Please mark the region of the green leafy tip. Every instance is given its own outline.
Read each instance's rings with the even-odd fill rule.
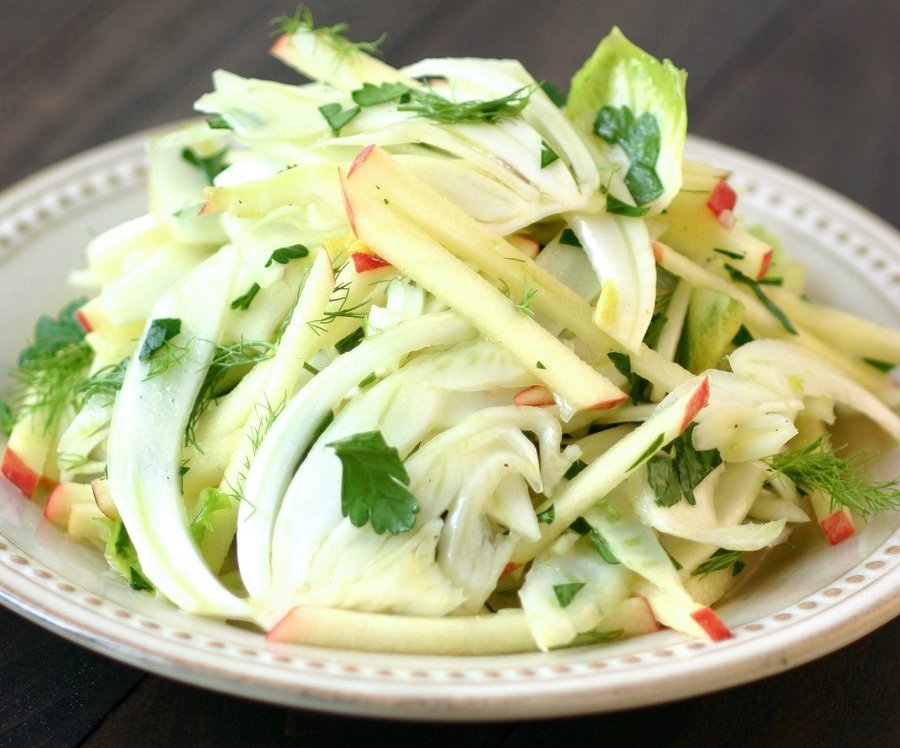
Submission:
[[[180,318],[160,318],[152,320],[145,335],[139,354],[139,360],[146,362],[152,358],[171,340],[180,334],[182,323]]]
[[[730,551],[720,548],[716,552],[697,567],[693,574],[702,578],[713,572],[731,568],[733,577],[741,573],[745,566],[743,559],[743,555],[741,551]]]
[[[379,48],[386,38],[386,34],[382,33],[377,39],[369,42],[358,42],[350,40],[347,36],[349,25],[343,22],[334,24],[330,26],[316,27],[314,23],[312,12],[307,6],[299,5],[292,16],[282,15],[272,20],[273,30],[273,35],[277,36],[285,34],[292,35],[300,31],[307,31],[315,34],[320,38],[330,43],[340,57],[344,57],[354,52],[361,52],[372,55],[381,55]]]
[[[807,491],[817,491],[830,499],[832,511],[842,506],[848,508],[864,517],[883,511],[900,511],[900,477],[881,481],[871,481],[866,473],[866,468],[875,455],[869,451],[859,451],[843,459],[827,448],[824,435],[812,443],[798,450],[768,457],[765,461],[774,471],[785,475]]]
[[[284,265],[293,260],[303,258],[309,256],[309,251],[307,247],[301,244],[295,244],[274,250],[264,266],[269,268],[273,262]]]
[[[746,285],[750,288],[758,299],[782,325],[788,333],[796,335],[798,332],[784,312],[766,295],[759,282],[745,275],[738,269],[726,262],[725,267],[733,281],[739,283]]]
[[[247,311],[261,288],[258,283],[254,282],[245,293],[235,299],[231,302],[230,309]]]
[[[207,156],[202,156],[197,152],[190,148],[184,148],[181,153],[182,159],[203,172],[207,180],[208,184],[212,185],[216,176],[224,170],[227,166],[225,158],[229,149],[226,147]]]
[[[34,341],[19,353],[17,365],[11,372],[11,377],[17,384],[10,397],[3,415],[4,428],[27,415],[40,418],[45,432],[51,430],[73,402],[73,385],[82,378],[93,357],[93,353],[85,338],[85,333],[76,316],[78,309],[86,303],[86,299],[78,299],[65,306],[56,318],[45,316],[40,317],[35,327]]]
[[[377,534],[389,533],[398,534],[412,529],[419,509],[418,503],[407,487],[410,479],[397,450],[386,443],[380,431],[371,431],[353,435],[327,445],[334,449],[342,464],[341,495],[341,509],[343,516],[348,517],[354,526],[361,527],[369,523]]]
[[[574,598],[581,589],[585,586],[585,582],[572,582],[553,586],[554,593],[560,607],[565,608],[569,606]]]
[[[668,507],[675,505],[683,498],[691,505],[695,504],[693,489],[721,463],[721,456],[716,449],[697,451],[693,446],[692,435],[696,424],[692,424],[684,433],[674,440],[668,453],[657,454],[648,462],[648,480],[657,497],[657,505]]]

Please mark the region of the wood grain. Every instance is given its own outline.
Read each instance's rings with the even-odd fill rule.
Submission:
[[[613,23],[655,54],[670,57],[690,72],[688,90],[691,130],[785,164],[843,192],[895,224],[900,220],[897,186],[897,35],[900,28],[900,5],[893,0],[842,0],[663,1],[411,0],[310,2],[319,23],[349,20],[355,38],[373,39],[386,29],[385,58],[400,65],[425,55],[517,56],[536,76],[563,85]],[[643,746],[764,745],[883,746],[900,744],[894,701],[898,686],[898,625],[896,621],[839,652],[779,676],[713,695],[620,714],[518,724],[429,726],[345,718],[265,705],[209,692],[146,675],[63,641],[0,609],[0,746],[250,746],[356,744],[511,746],[588,743]],[[233,3],[209,0],[71,0],[4,0],[0,12],[0,188],[64,157],[136,130],[189,116],[193,99],[209,88],[211,71],[220,66],[248,76],[295,80],[294,75],[266,55],[271,18],[293,7],[282,0]]]

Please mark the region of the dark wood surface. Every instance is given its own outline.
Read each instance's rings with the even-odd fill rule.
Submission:
[[[777,161],[842,192],[896,225],[900,220],[897,186],[897,120],[900,6],[895,0],[612,1],[450,0],[325,0],[311,3],[319,22],[350,21],[354,37],[369,39],[386,30],[385,59],[399,65],[430,54],[520,57],[534,75],[562,85],[612,24],[658,56],[668,56],[688,70],[690,130]],[[433,726],[339,717],[276,707],[211,693],[140,672],[74,646],[0,608],[0,746],[121,746],[434,745],[509,746],[569,744],[579,741],[628,746],[887,746],[900,744],[900,726],[895,707],[900,679],[900,625],[896,620],[841,651],[775,677],[713,695],[618,714],[539,722]],[[69,155],[140,129],[186,116],[217,66],[246,75],[292,80],[291,74],[266,56],[270,18],[294,7],[282,1],[230,2],[199,0],[2,0],[0,10],[0,188]]]

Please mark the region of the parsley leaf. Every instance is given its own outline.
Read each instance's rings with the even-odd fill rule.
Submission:
[[[648,208],[629,205],[608,193],[606,197],[606,209],[607,213],[615,215],[621,215],[627,217],[641,217],[647,214]]]
[[[585,582],[572,582],[553,586],[554,593],[561,608],[565,608],[569,606],[574,598],[581,589],[585,586]]]
[[[604,561],[609,564],[614,565],[620,564],[619,559],[614,555],[605,539],[598,530],[592,528],[588,536],[592,544]]]
[[[389,102],[409,95],[411,89],[405,84],[398,82],[387,82],[377,85],[366,82],[362,87],[351,92],[351,97],[355,103],[361,107],[367,107]]]
[[[358,106],[353,106],[344,110],[340,103],[334,102],[317,107],[335,135],[339,134],[340,130],[360,113],[362,109]]]
[[[630,400],[633,405],[648,399],[648,392],[650,385],[649,381],[634,372],[631,367],[630,358],[628,354],[613,351],[607,354],[608,357],[617,369],[626,379],[630,387]]]
[[[191,148],[184,148],[180,154],[183,160],[199,169],[204,173],[209,184],[212,185],[215,177],[226,168],[225,157],[229,148],[226,147],[207,156],[201,156],[196,151]]]
[[[230,308],[234,310],[240,309],[245,311],[248,310],[251,304],[260,290],[262,289],[258,283],[254,282],[246,292],[231,302]]]
[[[564,478],[568,480],[572,480],[584,470],[588,467],[587,463],[580,459],[576,459],[564,474]]]
[[[139,355],[139,360],[144,361],[150,360],[167,342],[177,336],[181,331],[181,320],[178,318],[159,318],[152,321],[145,336]]]
[[[295,259],[299,259],[308,256],[309,252],[308,248],[302,244],[295,244],[274,250],[264,266],[269,268],[273,262],[284,265]]]
[[[229,130],[233,129],[224,116],[220,114],[216,114],[207,118],[206,121],[210,129],[225,129]]]
[[[683,498],[691,505],[695,504],[693,489],[721,463],[721,457],[717,449],[699,451],[694,448],[691,437],[696,424],[692,424],[687,430],[673,441],[669,452],[656,455],[648,463],[648,477],[650,484],[657,496],[657,504],[668,507],[677,503]]]
[[[396,449],[386,443],[380,431],[371,431],[353,435],[327,445],[333,448],[342,465],[341,494],[341,509],[343,516],[349,517],[353,526],[360,527],[369,522],[377,535],[386,532],[394,534],[408,531],[413,528],[420,505],[407,488],[410,479]]]
[[[611,145],[619,145],[629,157],[630,166],[625,178],[625,183],[638,206],[642,206],[662,195],[664,188],[655,169],[661,146],[661,137],[657,119],[648,111],[636,118],[628,106],[617,108],[610,106],[603,106],[597,113],[594,124],[594,133]]]
[[[552,524],[555,520],[555,505],[553,504],[537,514],[537,519],[539,523],[546,524]]]
[[[559,159],[559,156],[556,152],[546,141],[542,140],[541,142],[540,165],[542,169],[545,168]]]
[[[582,248],[582,244],[572,229],[567,228],[562,231],[559,239],[559,243],[568,246]]]

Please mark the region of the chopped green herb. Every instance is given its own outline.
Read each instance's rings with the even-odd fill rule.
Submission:
[[[580,459],[576,459],[564,474],[564,477],[568,480],[572,480],[584,470],[588,467],[587,463]]]
[[[148,329],[139,353],[139,361],[149,361],[169,341],[180,334],[182,322],[180,318],[159,318],[152,321]]]
[[[714,248],[713,251],[731,259],[741,260],[747,257],[745,253],[736,252],[721,248]]]
[[[335,345],[335,349],[341,354],[347,353],[361,343],[364,338],[364,332],[362,326],[340,340]]]
[[[606,210],[608,214],[619,215],[627,217],[641,217],[647,214],[649,208],[643,207],[638,207],[627,204],[610,193],[606,195]]]
[[[581,248],[582,244],[572,229],[567,228],[562,231],[559,239],[559,243],[568,246]]]
[[[643,463],[657,452],[665,441],[665,435],[661,432],[640,456],[628,467],[627,471],[629,472]]]
[[[413,529],[419,508],[418,503],[407,487],[410,479],[397,450],[386,443],[380,431],[372,431],[353,435],[327,445],[333,448],[342,465],[341,494],[341,509],[343,516],[348,517],[354,526],[360,527],[369,522],[377,535],[386,532],[396,534]]]
[[[660,335],[669,318],[663,313],[655,313],[652,317],[644,336],[643,341],[647,346],[653,348],[657,343]]]
[[[569,606],[574,598],[581,589],[585,586],[585,582],[572,582],[553,586],[554,593],[561,608],[565,608]]]
[[[360,388],[364,388],[373,383],[377,379],[377,375],[373,372],[359,382],[358,387]]]
[[[726,263],[725,267],[728,271],[733,281],[749,286],[759,300],[779,321],[786,330],[792,334],[798,334],[796,329],[788,318],[784,313],[765,293],[759,283],[745,275],[739,270],[733,266]]]
[[[780,277],[771,277],[768,276],[761,278],[757,281],[760,285],[783,286],[784,280]]]
[[[738,347],[754,340],[753,336],[747,328],[742,324],[732,341],[732,343],[737,347]]]
[[[579,633],[573,643],[578,646],[611,642],[620,639],[624,636],[624,629],[620,629],[603,631],[594,629],[585,632]]]
[[[233,129],[227,120],[220,113],[207,118],[206,121],[208,126],[212,129],[225,129],[229,130]]]
[[[575,521],[571,522],[570,529],[580,535],[588,535],[592,530],[592,526],[582,517],[578,517]]]
[[[883,481],[871,481],[864,470],[876,454],[864,449],[844,458],[838,457],[835,452],[827,448],[824,435],[810,444],[795,451],[771,456],[764,461],[775,471],[784,474],[807,491],[818,491],[830,499],[832,508],[845,507],[855,511],[864,517],[882,511],[900,511],[900,476]]]
[[[184,148],[181,153],[182,159],[203,172],[209,184],[212,185],[216,176],[224,170],[228,165],[225,161],[225,157],[228,151],[227,147],[206,156],[200,156],[196,151],[191,148]]]
[[[552,524],[555,520],[555,505],[552,504],[544,510],[537,513],[537,519],[539,523],[546,524]]]
[[[305,361],[302,366],[304,369],[314,376],[320,373],[320,370],[315,367],[311,364]]]
[[[135,568],[131,566],[129,583],[132,590],[139,591],[146,591],[150,592],[154,590],[153,585],[144,577],[142,573]]]
[[[661,146],[661,139],[659,127],[655,117],[649,113],[645,113],[636,119],[628,106],[617,107],[605,106],[598,111],[594,124],[594,132],[610,145],[618,144],[629,157],[630,166],[625,178],[625,183],[638,206],[643,206],[661,195],[664,189],[655,169]]]
[[[669,451],[654,456],[648,465],[648,476],[651,487],[657,495],[657,503],[661,506],[673,506],[683,498],[691,505],[696,504],[693,489],[721,463],[721,457],[717,449],[698,451],[693,447],[692,436],[696,424],[691,424],[687,430],[674,440]]]
[[[670,553],[667,551],[665,552],[676,571],[679,571],[683,569],[683,565]]]
[[[274,250],[264,266],[269,268],[273,262],[284,265],[289,263],[290,261],[308,256],[309,252],[308,248],[302,244],[296,244],[287,246]]]
[[[625,377],[630,388],[629,396],[632,405],[647,400],[650,385],[649,381],[632,371],[630,358],[628,354],[613,351],[607,354],[608,357],[619,372]]]
[[[713,572],[723,570],[732,567],[732,576],[735,576],[743,570],[744,564],[741,551],[730,551],[720,548],[716,552],[697,567],[693,574],[702,578]]]
[[[567,95],[551,82],[543,80],[539,82],[539,86],[553,103],[558,107],[564,107],[567,101]]]
[[[248,310],[251,304],[261,289],[260,285],[258,283],[254,282],[246,292],[232,301],[230,307],[234,310]]]
[[[339,318],[354,318],[362,320],[366,317],[365,308],[368,302],[364,301],[354,306],[347,306],[350,289],[349,283],[339,283],[334,289],[323,317],[319,319],[308,322],[308,326],[319,334],[323,334],[327,325]]]
[[[886,373],[891,371],[898,366],[897,364],[868,357],[864,357],[862,361],[882,372]]]
[[[390,102],[409,95],[411,89],[403,83],[399,82],[385,82],[379,85],[376,85],[365,82],[361,88],[351,92],[351,97],[355,103],[361,107],[367,107]]]
[[[608,545],[605,539],[599,531],[592,529],[589,535],[589,539],[594,547],[605,562],[612,565],[616,565],[621,564],[619,560],[611,550]]]
[[[537,369],[546,370],[547,366],[544,364],[540,360],[536,362],[536,367]]]
[[[542,169],[545,168],[559,159],[559,155],[546,141],[542,140],[541,142],[540,165]]]
[[[354,106],[344,109],[339,103],[333,102],[318,107],[320,112],[335,135],[339,134],[340,130],[361,112],[360,106]]]

